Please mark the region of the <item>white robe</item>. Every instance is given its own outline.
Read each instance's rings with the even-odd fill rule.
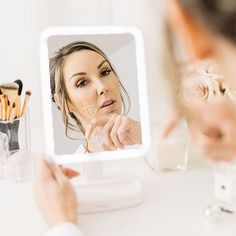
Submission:
[[[66,223],[62,223],[49,230],[46,235],[47,236],[84,236],[84,235],[77,225],[74,224],[69,222],[64,222]]]

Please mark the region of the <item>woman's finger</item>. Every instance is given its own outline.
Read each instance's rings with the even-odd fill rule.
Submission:
[[[110,133],[110,137],[112,141],[117,148],[123,149],[124,147],[120,141],[117,133],[120,126],[122,122],[122,118],[124,118],[120,115],[116,117],[114,124]]]
[[[48,162],[47,162],[45,157],[41,157],[38,159],[38,163],[37,167],[38,165],[37,174],[38,178],[36,179],[41,180],[45,180],[50,178],[54,178],[54,176],[49,167],[49,166]]]
[[[125,146],[125,145],[140,144],[142,143],[140,123],[126,116],[124,116],[122,120],[122,122],[117,132],[118,133],[118,137],[121,143]]]
[[[88,139],[92,133],[94,129],[98,126],[104,126],[110,118],[112,116],[102,116],[104,117],[94,118],[92,119],[87,129],[86,130],[85,134],[85,138]]]
[[[60,184],[64,182],[66,179],[67,181],[67,178],[61,169],[51,158],[47,158],[47,160],[48,166],[57,182]]]
[[[116,119],[117,115],[112,115],[108,121],[105,125],[103,129],[104,140],[104,144],[112,149],[116,148],[115,147],[115,146],[111,139],[110,134]]]
[[[180,121],[181,118],[176,115],[172,115],[165,123],[162,131],[161,136],[164,138],[168,136],[177,126]]]
[[[128,117],[124,116],[126,117],[122,117],[121,123],[119,127],[118,128],[117,132],[118,138],[121,144],[124,146],[128,144],[132,144],[133,143],[127,143],[129,139],[130,141],[131,142],[132,142],[132,135],[136,135],[134,134],[128,134],[129,130],[130,132],[131,127],[132,123],[131,125],[131,121]],[[131,136],[131,140],[130,138]]]

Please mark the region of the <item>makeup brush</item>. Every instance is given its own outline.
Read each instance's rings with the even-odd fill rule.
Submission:
[[[8,121],[10,117],[10,111],[11,109],[10,102],[11,101],[7,100],[6,114],[5,120]]]
[[[6,108],[7,96],[1,93],[3,92],[1,91],[0,99],[1,99],[0,107],[1,113],[0,131],[0,133],[3,133],[7,135],[8,137],[9,131],[8,133],[9,129],[8,125],[9,124],[5,123],[6,113]]]
[[[10,116],[10,120],[9,118],[10,122],[14,122],[13,121],[16,115],[16,103],[13,103],[13,105],[11,109]]]
[[[29,101],[29,97],[30,97],[31,93],[30,91],[26,91],[24,104],[21,112],[21,95],[23,87],[23,84],[21,80],[17,80],[16,79],[15,84],[17,84],[19,88],[18,90],[18,94],[16,102],[18,103],[17,106],[18,106],[17,110],[15,114],[17,118],[24,115],[26,111],[27,105]],[[12,150],[17,150],[19,149],[18,134],[19,124],[20,120],[16,120],[12,123],[10,123],[11,135],[10,141],[9,144],[9,149]]]
[[[0,91],[0,122],[2,119],[2,114],[3,110],[2,112],[3,109],[2,105],[3,101],[2,97],[3,97],[1,90]]]
[[[0,99],[1,103],[0,107],[1,115],[0,120],[2,120],[2,122],[5,118],[5,103],[4,96],[1,91],[1,88],[0,91]]]
[[[2,101],[0,97],[0,122],[2,119]]]
[[[16,103],[16,117],[19,117],[21,114],[21,95],[23,88],[23,84],[21,80],[17,80],[13,82],[17,84],[18,84],[19,88],[18,91],[18,95]]]
[[[25,114],[29,100],[31,95],[31,91],[27,90],[29,91],[26,91],[25,96],[25,98],[22,110],[21,115],[22,116]]]
[[[23,84],[21,80],[17,80],[13,82],[17,85],[18,85],[18,90],[16,99],[14,104],[13,105],[11,112],[9,127],[11,134],[9,142],[9,149],[12,150],[17,150],[19,149],[18,132],[19,128],[20,120],[15,118],[19,118],[21,114],[21,95],[23,87]],[[15,107],[14,105],[15,103]],[[17,120],[14,120],[15,119]]]
[[[18,95],[18,93],[19,85],[15,83],[5,83],[0,85],[0,88],[3,94],[7,95],[7,97],[10,103],[10,106],[12,106],[16,99]]]
[[[9,114],[13,104],[15,102],[18,95],[18,93],[19,85],[15,83],[3,83],[5,84],[1,84],[0,87],[3,94],[7,95],[7,98],[9,102],[7,105],[6,116],[6,120],[9,120],[10,118],[10,114]]]
[[[7,102],[7,96],[6,95],[2,95],[2,99],[1,97],[2,101],[2,120],[5,121],[6,120],[6,116]]]
[[[16,83],[5,83],[0,85],[0,88],[2,92],[5,96],[5,119],[3,120],[9,121],[10,119],[10,112],[12,111],[13,105],[16,101],[18,95],[19,85]],[[1,125],[0,129],[8,136],[9,142],[9,150],[11,151],[15,150],[19,150],[18,134],[18,130],[19,122],[18,124],[7,122],[9,123],[1,124]]]

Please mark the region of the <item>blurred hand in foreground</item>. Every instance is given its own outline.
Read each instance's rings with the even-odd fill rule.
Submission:
[[[70,169],[59,166],[47,157],[39,158],[38,165],[38,174],[36,182],[34,186],[34,193],[37,206],[48,226],[52,227],[64,222],[77,223],[77,200],[75,192],[72,186],[69,181],[69,178],[75,177],[80,174]]]
[[[236,156],[236,105],[231,101],[227,99],[223,98],[218,98],[208,103],[201,102],[192,104],[184,108],[184,115],[186,118],[190,131],[194,145],[197,145],[203,155],[208,158],[215,161],[232,161]],[[163,137],[167,137],[171,132],[178,124],[182,117],[178,115],[172,115],[167,121],[162,133]]]

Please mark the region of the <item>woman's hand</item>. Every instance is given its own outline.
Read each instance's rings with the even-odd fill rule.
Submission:
[[[75,192],[66,175],[67,175],[71,178],[79,175],[78,173],[70,169],[61,167],[57,165],[50,159],[40,158],[38,165],[38,175],[37,180],[34,186],[34,193],[36,202],[39,209],[43,217],[47,224],[51,227],[64,222],[68,222],[77,223],[77,200]]]
[[[89,126],[86,131],[85,137],[88,139],[93,135],[93,132],[96,132],[96,128],[99,128],[101,133],[103,137],[104,145],[111,149],[116,149],[118,148],[123,149],[125,145],[141,144],[142,140],[141,139],[141,130],[140,123],[126,116],[119,115],[113,114],[115,115],[110,116],[95,118],[92,120]]]
[[[204,103],[193,104],[185,113],[190,115],[188,115],[188,123],[192,138],[194,143],[205,157],[215,161],[230,161],[236,158],[236,105],[227,99],[218,98],[208,104]],[[167,136],[176,125],[178,123],[179,117],[172,117],[166,124],[163,132],[163,136]]]
[[[191,133],[192,133],[193,140],[201,149],[204,155],[212,160],[217,161],[231,161],[236,158],[236,105],[232,102],[227,99],[218,98],[220,99],[216,99],[211,103],[207,104],[200,110],[200,114],[202,123],[199,130],[195,129],[193,124],[192,126],[190,122]]]

